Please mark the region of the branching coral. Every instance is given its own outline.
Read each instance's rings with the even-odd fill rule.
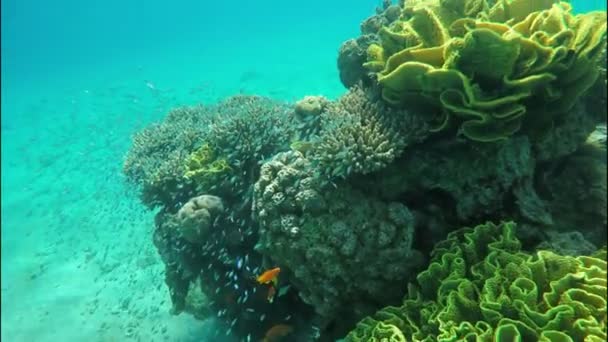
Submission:
[[[126,157],[123,170],[128,179],[138,183],[150,179],[152,174],[156,173],[161,166],[169,159],[171,154],[176,152],[188,154],[193,150],[198,141],[207,131],[207,125],[211,119],[211,114],[208,107],[200,106],[193,107],[183,107],[172,110],[162,123],[153,125],[144,129],[133,137],[133,145]]]
[[[373,335],[389,326],[393,336],[400,336],[397,330],[406,338],[402,341],[514,341],[602,341],[606,339],[606,257],[604,252],[592,257],[582,256],[578,257],[562,256],[543,250],[532,256],[521,251],[519,242],[514,236],[514,223],[504,223],[497,225],[490,223],[473,228],[465,228],[450,234],[445,241],[435,247],[429,267],[417,276],[417,286],[410,286],[408,296],[400,307],[388,307],[365,319],[347,336],[346,341],[373,341]]]
[[[259,249],[277,263],[293,274],[291,281],[297,288],[302,299],[313,306],[317,312],[328,322],[339,316],[346,321],[359,318],[379,303],[391,302],[400,291],[398,285],[400,280],[404,280],[420,264],[421,256],[413,247],[414,217],[407,207],[397,202],[384,203],[340,183],[335,189],[315,176],[310,162],[299,152],[293,151],[279,154],[269,162],[263,165],[259,181],[255,185],[254,211],[261,225]],[[351,298],[358,298],[354,303]]]
[[[128,180],[140,186],[142,193],[142,202],[151,207],[161,205],[172,206],[177,202],[186,200],[193,195],[192,188],[182,176],[185,171],[183,161],[194,149],[199,140],[204,136],[208,130],[207,126],[213,115],[212,107],[197,106],[178,108],[170,112],[162,123],[153,125],[136,134],[133,138],[133,144],[126,157],[123,170]]]
[[[459,222],[475,219],[504,210],[505,200],[515,187],[534,176],[535,163],[531,150],[530,143],[526,137],[517,137],[501,143],[477,146],[464,142],[451,141],[406,151],[403,157],[380,172],[374,179],[360,181],[364,183],[371,182],[375,191],[380,191],[383,198],[392,199],[403,197],[412,198],[412,205],[416,205],[418,195],[429,201],[432,193],[440,193],[443,212],[450,212],[452,203]],[[532,217],[533,222],[541,217]],[[524,196],[530,194],[522,192],[520,195]]]
[[[251,197],[251,188],[259,174],[259,169],[262,161],[281,151],[288,150],[291,139],[295,133],[296,125],[293,119],[291,108],[286,104],[257,96],[236,96],[224,102],[222,114],[211,124],[209,134],[203,141],[220,156],[225,160],[232,170],[226,173],[222,182],[228,184],[226,189],[219,194],[222,198],[242,200],[244,196]]]
[[[421,141],[428,131],[424,122],[404,111],[390,109],[374,99],[372,94],[367,93],[359,87],[354,87],[336,103],[332,103],[322,115],[321,120],[321,131],[318,139],[314,142],[311,158],[322,173],[331,176],[346,177],[353,173],[362,174],[368,174],[379,170],[385,167],[398,157],[406,146]]]
[[[570,12],[570,5],[564,2],[542,1],[529,2],[518,0],[497,2],[489,11],[485,1],[463,0],[442,1],[436,0],[421,0],[406,3],[402,20],[382,29],[379,33],[382,43],[369,45],[367,68],[378,73],[378,82],[382,86],[383,98],[393,105],[425,108],[427,112],[436,114],[428,119],[434,122],[436,131],[444,130],[456,121],[462,134],[471,139],[484,142],[505,139],[521,129],[523,121],[526,131],[547,131],[559,116],[573,107],[580,96],[595,83],[600,73],[598,62],[606,46],[606,12],[593,12],[574,16]]]
[[[160,206],[175,207],[175,203],[184,202],[197,194],[196,186],[202,183],[204,192],[208,192],[212,184],[218,188],[222,182],[228,184],[228,190],[216,191],[216,195],[239,197],[245,195],[257,177],[259,168],[258,162],[288,148],[296,127],[291,118],[289,105],[258,96],[233,96],[215,105],[180,108],[172,111],[162,123],[148,128],[135,135],[133,145],[126,158],[124,169],[127,178],[142,187],[142,200],[151,207]],[[232,172],[227,172],[230,166]]]

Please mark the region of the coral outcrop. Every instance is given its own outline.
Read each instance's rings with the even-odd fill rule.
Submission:
[[[245,340],[266,338],[277,326],[295,340],[333,340],[343,336],[365,317],[347,337],[348,341],[593,341],[606,338],[606,258],[597,248],[606,244],[606,109],[596,107],[606,101],[606,11],[573,15],[569,3],[551,0],[408,0],[395,5],[387,0],[361,26],[361,36],[343,43],[338,59],[341,82],[350,89],[337,100],[309,95],[292,104],[255,96],[234,96],[213,105],[176,109],[163,121],[137,134],[124,166],[126,177],[140,189],[143,203],[159,210],[155,218],[154,242],[163,261],[174,313],[186,311],[202,320],[212,314],[225,324],[224,336],[235,335]],[[255,282],[259,274],[278,266],[281,272],[273,285]]]
[[[420,265],[422,258],[412,245],[414,238],[414,216],[405,205],[397,202],[383,202],[370,197],[346,184],[339,184],[334,188],[315,176],[310,162],[300,152],[292,151],[279,154],[262,166],[261,174],[254,191],[254,210],[261,225],[259,250],[270,257],[273,261],[291,271],[290,281],[298,288],[301,298],[314,307],[316,312],[328,321],[342,314],[342,318],[359,316],[373,308],[376,303],[395,301],[395,295],[399,293],[399,281],[405,279]]]

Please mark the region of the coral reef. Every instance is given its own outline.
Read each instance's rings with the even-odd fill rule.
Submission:
[[[453,232],[442,242],[435,247],[429,267],[418,275],[416,285],[409,286],[409,294],[401,306],[384,308],[374,315],[361,321],[347,337],[345,341],[380,341],[384,338],[396,341],[452,341],[456,340],[485,341],[602,341],[606,339],[606,255],[572,257],[559,255],[546,251],[540,251],[532,255],[522,252],[519,241],[514,237],[514,223],[506,222],[499,225],[489,223],[472,228],[466,228]]]
[[[572,15],[570,4],[551,0],[409,0],[395,5],[385,0],[375,14],[361,23],[361,36],[343,43],[338,58],[341,81],[349,90],[337,100],[309,95],[292,104],[255,96],[233,96],[217,104],[175,109],[164,121],[137,133],[124,165],[124,174],[141,192],[142,203],[157,210],[153,240],[165,266],[165,279],[176,314],[185,311],[203,320],[213,314],[226,326],[215,334],[233,335],[245,340],[271,339],[284,334],[295,341],[334,340],[348,334],[348,341],[557,340],[570,341],[606,339],[606,309],[605,254],[596,250],[607,242],[606,110],[598,107],[606,97],[606,12]],[[267,270],[279,268],[277,281],[263,285],[254,280]]]

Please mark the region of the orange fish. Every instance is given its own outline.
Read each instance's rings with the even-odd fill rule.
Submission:
[[[270,342],[279,341],[281,338],[286,336],[293,332],[293,327],[289,325],[283,324],[279,324],[273,326],[267,331],[263,340],[263,342]]]
[[[280,273],[280,269],[281,268],[277,267],[266,271],[259,276],[256,279],[259,284],[267,284],[271,282],[276,286],[278,282],[278,274]]]
[[[268,302],[272,303],[275,295],[276,294],[276,290],[274,286],[271,285],[269,288],[267,298]]]

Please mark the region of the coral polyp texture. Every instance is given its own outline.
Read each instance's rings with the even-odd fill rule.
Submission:
[[[222,202],[219,197],[207,195],[201,195],[191,199],[177,212],[177,217],[180,222],[179,227],[181,235],[188,241],[192,243],[204,243],[205,239],[208,235],[208,231],[211,227],[213,220],[224,210]]]
[[[275,263],[286,266],[292,273],[291,282],[300,290],[300,297],[326,319],[335,319],[337,315],[353,317],[359,316],[373,308],[375,303],[392,301],[399,292],[399,283],[409,275],[422,262],[422,255],[413,247],[414,235],[414,216],[405,205],[397,202],[383,202],[368,196],[346,184],[341,184],[334,188],[315,176],[310,162],[299,151],[280,153],[262,167],[260,178],[255,185],[254,198],[254,212],[261,223],[259,249],[262,253],[269,255]],[[354,303],[351,298],[358,298]]]
[[[578,102],[579,97],[595,84],[600,74],[599,65],[606,46],[606,13],[601,11],[573,15],[567,2],[541,1],[498,1],[491,9],[484,1],[462,0],[458,1],[421,0],[406,2],[400,19],[378,30],[379,42],[368,45],[366,68],[376,73],[384,100],[393,105],[420,109],[425,113],[436,132],[456,126],[459,132],[472,140],[486,142],[504,139],[521,130],[537,133],[548,129]]]
[[[393,162],[396,158],[400,156],[406,146],[422,141],[428,131],[425,122],[403,111],[391,109],[375,99],[373,94],[367,93],[359,87],[354,87],[336,102],[328,105],[326,110],[321,114],[321,129],[317,140],[313,140],[311,157],[322,172],[331,176],[347,177],[351,174],[367,174],[380,170]]]
[[[489,223],[472,228],[466,228],[450,233],[446,239],[434,248],[429,267],[418,275],[417,282],[409,287],[409,293],[401,306],[388,307],[361,321],[347,337],[346,341],[587,341],[606,341],[606,303],[607,299],[605,250],[594,256],[563,256],[547,251],[539,251],[534,254],[524,253],[513,231],[515,226],[511,221],[497,225]]]

